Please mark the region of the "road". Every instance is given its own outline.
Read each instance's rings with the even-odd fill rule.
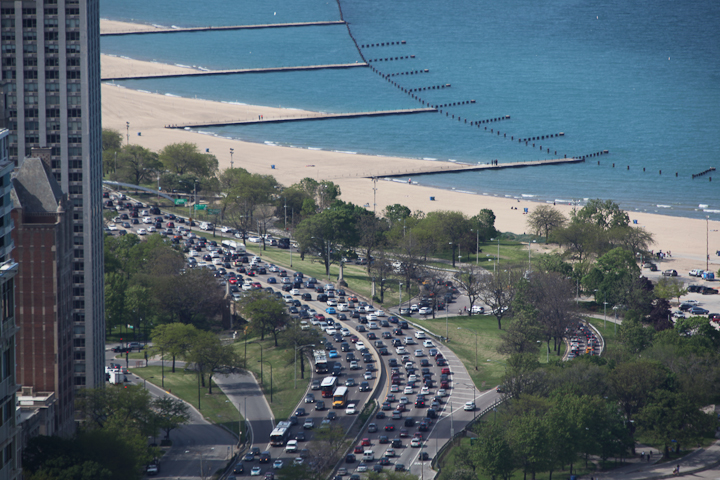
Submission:
[[[206,477],[210,474],[225,466],[232,453],[237,441],[236,437],[220,427],[207,422],[197,410],[190,408],[190,423],[171,431],[170,436],[173,445],[161,460],[161,468],[157,478],[202,478],[201,465]],[[150,383],[145,383],[141,378],[131,374],[127,376],[131,384],[144,385],[154,397],[163,397],[172,396],[163,390]],[[106,352],[106,365],[113,363],[125,364],[124,360],[115,359],[115,355],[110,349],[117,345],[108,345]]]

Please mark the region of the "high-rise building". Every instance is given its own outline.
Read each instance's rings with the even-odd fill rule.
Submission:
[[[19,458],[20,448],[18,444],[19,429],[16,423],[16,394],[17,390],[15,356],[15,336],[16,332],[15,313],[15,278],[18,268],[11,256],[14,246],[11,234],[13,227],[11,213],[13,206],[11,198],[12,185],[11,174],[15,166],[7,157],[8,130],[0,130],[0,480],[20,478]]]
[[[73,205],[72,319],[73,323],[73,384],[77,387],[93,387],[104,385],[104,303],[103,268],[101,118],[99,35],[99,0],[0,0],[0,55],[2,59],[2,88],[3,126],[9,130],[8,145],[10,161],[17,165],[36,148],[49,148],[49,163],[52,174]]]
[[[32,411],[40,411],[48,427],[37,429],[47,434],[68,435],[74,432],[73,342],[72,295],[73,238],[72,206],[50,171],[48,150],[35,152],[43,156],[25,158],[13,174],[13,236],[15,247],[13,255],[19,266],[15,281],[16,303],[16,323],[19,329],[16,338],[17,381],[22,387],[21,408],[28,419],[37,419]],[[36,397],[43,397],[39,402]]]

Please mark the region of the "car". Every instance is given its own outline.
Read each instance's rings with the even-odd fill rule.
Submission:
[[[427,315],[432,314],[432,308],[428,307],[421,307],[420,309],[419,307],[418,313],[422,315]]]
[[[329,307],[325,309],[325,311],[327,314],[334,315],[337,313],[336,309],[333,307]]]
[[[391,447],[386,450],[383,455],[385,457],[391,458],[396,456],[396,451]]]
[[[321,386],[321,381],[319,380],[313,380],[312,382],[311,389],[314,390],[320,390]]]
[[[385,412],[381,411],[379,411],[376,415],[375,419],[382,419],[386,418]]]
[[[373,377],[373,375],[371,371],[367,371],[363,374],[363,378],[366,380],[371,380]]]
[[[406,386],[404,389],[403,393],[406,394],[413,394],[413,388],[410,386]]]
[[[389,392],[398,393],[400,389],[398,384],[392,384]]]
[[[417,357],[422,357],[424,356],[424,352],[420,349],[416,349],[415,351],[414,349],[414,356]]]
[[[345,460],[346,463],[354,463],[356,460],[355,454],[351,453],[346,455]]]
[[[396,463],[394,466],[394,470],[397,471],[405,471],[406,469],[405,465],[401,463]]]
[[[296,457],[293,461],[293,465],[301,465],[304,463],[304,459],[301,457]]]
[[[314,394],[310,393],[308,393],[305,397],[304,403],[314,403],[315,401],[315,399]]]
[[[314,428],[314,420],[310,418],[307,418],[303,425],[304,430],[305,429],[310,429]]]
[[[374,423],[370,423],[368,426],[368,433],[373,433],[377,432],[377,425]]]
[[[356,409],[356,404],[352,403],[354,404],[349,404],[346,409],[346,414],[349,415],[353,415],[358,413]]]
[[[366,472],[367,470],[367,466],[365,463],[361,462],[362,463],[359,463],[357,468],[356,469],[357,472]]]
[[[333,411],[331,411],[326,415],[326,419],[332,421],[336,419],[337,418],[337,414]]]
[[[464,408],[465,411],[471,411],[475,410],[476,406],[474,402],[473,401],[469,401],[465,403]]]
[[[338,475],[341,476],[347,475],[347,469],[344,467],[340,467],[337,472]]]
[[[315,403],[315,410],[320,411],[326,410],[325,409],[325,405],[324,401],[319,401]]]
[[[392,419],[395,420],[400,420],[402,417],[402,411],[398,409],[392,412]]]
[[[389,443],[389,440],[387,436],[385,435],[380,435],[378,439],[378,443],[382,444],[386,444]]]
[[[676,270],[672,269],[667,269],[669,270],[664,270],[662,273],[663,276],[670,276],[675,277],[678,275]]]
[[[435,346],[434,345],[432,341],[428,339],[423,341],[423,347],[427,348],[431,348]]]
[[[351,387],[356,385],[354,378],[348,378],[345,382],[345,386]]]
[[[242,462],[238,462],[234,467],[233,469],[233,473],[243,473],[244,471],[244,465]]]
[[[260,476],[262,472],[261,471],[261,467],[257,466],[254,466],[251,470],[250,476]]]
[[[333,358],[339,358],[340,355],[339,354],[336,349],[331,349],[328,353],[328,357],[332,359]]]
[[[422,439],[416,437],[411,440],[411,447],[416,448],[418,448],[422,446]]]
[[[280,469],[282,468],[284,464],[282,460],[280,459],[278,459],[274,461],[273,466],[274,469]]]
[[[359,454],[363,453],[364,449],[362,444],[360,445],[356,445],[354,448],[353,453],[358,454]],[[369,440],[368,441],[369,443]]]
[[[705,315],[709,313],[709,310],[703,308],[698,306],[694,306],[689,309],[689,313],[693,315]]]
[[[373,466],[373,471],[377,473],[381,473],[383,470],[383,464],[379,463],[378,463]]]
[[[306,414],[306,412],[304,408],[298,408],[295,413],[295,416],[298,417],[305,416]]]
[[[400,355],[403,355],[407,353],[407,352],[404,346],[400,346],[396,347],[396,353]]]
[[[255,456],[250,451],[243,456],[243,461],[247,462],[254,461]]]
[[[359,391],[368,391],[371,389],[368,381],[362,381],[359,386]]]
[[[385,431],[394,431],[394,424],[386,424],[384,428]]]

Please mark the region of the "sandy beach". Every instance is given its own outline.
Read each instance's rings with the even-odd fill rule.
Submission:
[[[101,34],[105,33],[128,32],[142,32],[158,30],[161,27],[157,27],[150,25],[110,20],[106,19],[100,19],[100,30]],[[169,26],[163,28],[169,28]]]
[[[207,150],[218,158],[221,170],[230,167],[230,148],[234,149],[234,165],[254,173],[271,174],[287,187],[305,177],[331,180],[340,185],[343,200],[373,208],[373,182],[368,177],[400,172],[409,174],[438,169],[439,163],[416,159],[362,155],[345,152],[322,151],[245,142],[212,135],[176,129],[166,129],[165,125],[235,119],[235,120],[295,116],[313,116],[317,112],[207,101],[133,90],[104,83],[102,90],[103,127],[126,133],[126,122],[130,122],[130,142],[156,151],[171,143],[194,142],[203,151]],[[527,233],[525,208],[531,210],[540,204],[531,201],[458,192],[425,186],[421,175],[413,179],[413,184],[381,179],[377,182],[377,212],[381,211],[388,205],[398,203],[426,212],[437,210],[459,210],[470,216],[485,208],[493,209],[497,217],[496,227],[502,232]],[[716,271],[720,265],[720,258],[713,253],[720,248],[720,222],[636,212],[630,212],[630,218],[655,236],[654,250],[672,251],[672,258],[664,262],[661,268],[674,268],[682,273],[692,268],[705,268],[706,248],[710,251],[710,268]],[[128,63],[133,63],[137,69],[160,69],[173,67],[103,55],[103,75],[109,75],[111,70],[127,68]],[[572,208],[568,205],[556,205],[567,215]]]

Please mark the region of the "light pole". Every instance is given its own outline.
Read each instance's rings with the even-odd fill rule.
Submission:
[[[402,302],[402,287],[403,283],[401,282],[399,282],[399,304],[398,308],[399,312],[397,313],[400,313]]]
[[[476,229],[476,265],[479,265],[479,229],[480,228]]]
[[[546,359],[546,363],[549,363],[549,342],[548,340],[547,348]],[[539,340],[536,342],[541,344],[543,343]]]
[[[274,402],[273,401],[273,380],[272,369],[272,365],[270,362],[264,362],[261,360],[257,362],[261,364],[261,371],[262,369],[262,365],[263,363],[267,363],[270,367],[270,403]],[[262,383],[262,373],[261,375],[261,385]]]
[[[604,303],[603,301],[604,307],[604,330],[606,327],[606,319],[607,321],[606,308],[607,306],[606,297]]]
[[[450,341],[449,340],[448,320],[448,318],[449,306],[446,306],[446,342]]]
[[[127,133],[126,135],[127,141],[128,146],[129,144],[129,122],[130,121],[126,122],[126,129]]]
[[[452,241],[448,243],[451,247],[451,261],[453,268],[455,265],[455,258],[454,251],[455,247]]]
[[[500,242],[500,238],[498,236],[497,241],[497,263],[499,267],[499,257],[500,259],[499,252]],[[496,239],[492,238],[491,237],[491,241],[493,241]]]
[[[528,242],[528,265],[529,263],[528,269],[529,274],[531,271],[531,242]],[[532,243],[536,243],[536,239],[535,241],[534,239]]]
[[[233,157],[234,149],[234,148],[231,148],[229,149],[230,153],[230,157],[231,157],[230,161],[231,165],[231,169],[235,168],[234,167]]]
[[[299,349],[310,346],[315,347],[315,344],[306,344],[308,345],[297,346],[296,344],[295,349],[295,362],[294,383],[294,388],[297,389],[297,353],[298,349]]]
[[[709,271],[709,216],[706,216],[706,267],[705,271]]]

